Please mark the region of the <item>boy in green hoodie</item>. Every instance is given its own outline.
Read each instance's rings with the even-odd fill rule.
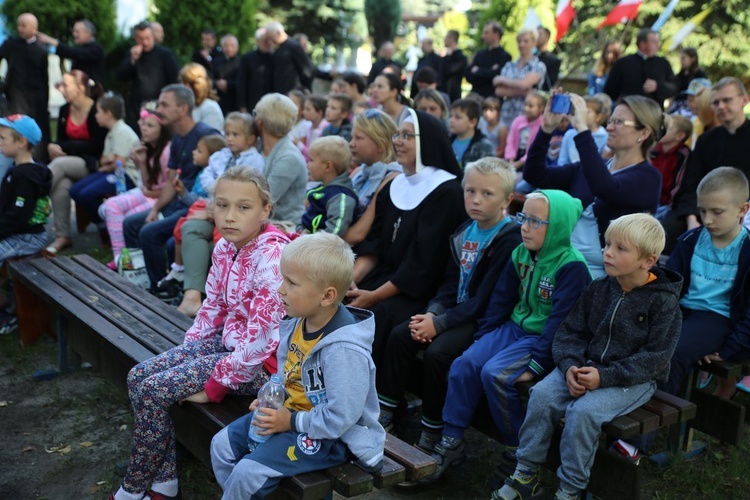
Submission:
[[[522,211],[516,215],[516,221],[521,227],[523,243],[512,252],[511,260],[496,285],[485,313],[480,321],[475,343],[453,362],[449,374],[448,390],[443,415],[445,425],[442,438],[433,455],[438,463],[437,472],[427,480],[434,480],[441,476],[449,466],[465,460],[463,434],[470,424],[481,397],[486,392],[492,416],[503,437],[503,442],[510,447],[518,447],[518,432],[525,416],[515,383],[541,378],[553,367],[551,345],[556,330],[591,279],[584,257],[570,244],[570,235],[583,210],[580,201],[559,190],[543,190],[528,195]]]

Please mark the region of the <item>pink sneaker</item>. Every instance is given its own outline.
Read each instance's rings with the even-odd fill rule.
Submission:
[[[114,260],[109,262],[105,265],[109,268],[114,271],[117,271],[117,265]]]

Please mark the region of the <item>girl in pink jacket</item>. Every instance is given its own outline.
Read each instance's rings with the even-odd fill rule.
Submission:
[[[214,219],[223,237],[213,250],[213,263],[206,285],[206,298],[182,344],[134,367],[128,375],[129,394],[135,413],[135,423],[130,462],[123,484],[110,498],[116,500],[141,500],[146,494],[152,499],[168,499],[179,496],[176,466],[174,432],[168,409],[175,402],[219,403],[227,393],[255,394],[275,370],[275,352],[279,342],[278,325],[284,314],[283,304],[277,290],[281,282],[279,263],[283,247],[290,241],[288,236],[267,222],[271,209],[269,186],[264,177],[252,167],[232,167],[217,180],[214,196]]]

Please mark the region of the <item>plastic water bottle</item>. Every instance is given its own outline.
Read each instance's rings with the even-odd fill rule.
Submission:
[[[258,403],[258,408],[253,413],[252,418],[253,422],[257,413],[263,408],[267,408],[278,409],[282,407],[286,398],[285,388],[281,374],[273,374],[270,379],[260,390],[257,395]],[[267,441],[271,435],[261,435],[257,433],[264,430],[252,424],[248,432],[249,444],[251,449],[254,448],[255,444]]]
[[[117,160],[115,164],[116,192],[119,195],[124,193],[127,191],[126,178],[125,170],[121,161]]]

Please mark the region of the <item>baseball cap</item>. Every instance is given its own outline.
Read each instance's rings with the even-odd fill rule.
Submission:
[[[0,118],[0,126],[9,128],[15,131],[24,137],[32,145],[36,145],[41,141],[42,135],[41,129],[37,124],[34,119],[26,115],[18,114],[13,114]]]
[[[711,81],[705,78],[696,78],[689,82],[688,88],[685,92],[686,95],[691,95],[695,96],[702,89],[711,87],[712,85]]]

